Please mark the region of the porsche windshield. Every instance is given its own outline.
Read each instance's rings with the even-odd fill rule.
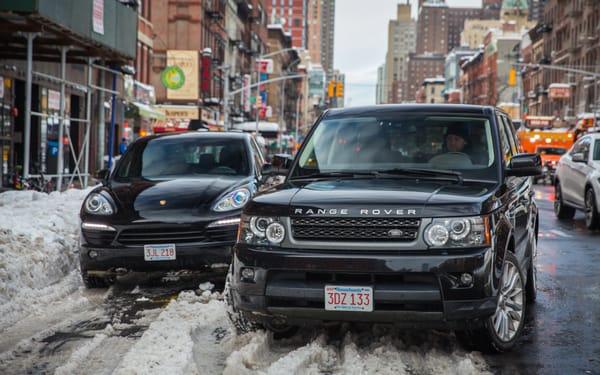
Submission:
[[[117,179],[141,178],[150,179],[168,179],[186,177],[186,178],[204,175],[249,175],[250,167],[248,156],[243,141],[224,138],[220,139],[196,138],[192,137],[186,139],[165,137],[152,139],[147,142],[135,144],[132,149],[125,154],[123,159],[119,164],[116,175]]]
[[[314,175],[318,173],[387,171],[391,170],[408,169],[446,170],[458,172],[466,179],[498,180],[497,166],[492,128],[488,119],[483,117],[463,116],[440,114],[435,115],[398,113],[392,114],[387,113],[381,116],[351,116],[326,119],[318,124],[300,155],[298,166],[292,175],[297,176]]]

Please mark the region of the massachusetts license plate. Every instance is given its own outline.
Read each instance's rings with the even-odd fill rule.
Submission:
[[[161,244],[159,245],[144,245],[144,255],[145,261],[155,261],[176,260],[176,248],[175,244]]]
[[[325,285],[325,310],[334,311],[356,311],[369,312],[373,311],[373,287],[339,286],[330,285]]]

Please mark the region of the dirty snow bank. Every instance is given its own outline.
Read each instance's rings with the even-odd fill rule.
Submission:
[[[333,334],[320,330],[302,330],[292,338],[285,340],[274,340],[270,334],[259,332],[245,335],[246,343],[242,345],[228,357],[224,375],[245,374],[422,374],[433,373],[452,374],[479,374],[487,372],[485,361],[479,353],[466,353],[458,347],[452,335],[434,332],[408,333],[386,327],[376,327],[361,329],[345,326]]]
[[[32,191],[11,191],[0,194],[0,331],[29,314],[41,311],[47,303],[60,299],[74,291],[81,283],[77,274],[78,258],[75,252],[78,239],[79,222],[78,213],[82,201],[89,190],[72,190],[61,193],[44,194]]]
[[[222,297],[219,292],[213,293],[207,290],[199,296],[190,291],[180,293],[177,299],[171,302],[166,308],[148,328],[141,338],[126,355],[114,374],[209,374],[221,372],[215,367],[207,365],[221,351],[218,346],[211,346],[211,342],[195,342],[199,331],[207,331],[212,333],[217,326],[225,322],[225,310],[222,301],[217,300]],[[203,363],[195,364],[194,345],[209,348],[202,355]]]

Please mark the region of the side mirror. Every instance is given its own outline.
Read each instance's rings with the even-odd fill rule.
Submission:
[[[274,155],[271,163],[268,163],[263,166],[262,171],[263,175],[270,176],[283,175],[287,175],[288,172],[293,160],[291,156],[287,154],[277,154]]]
[[[94,177],[98,180],[102,181],[103,184],[106,184],[110,173],[108,169],[102,169],[98,171],[97,171]]]
[[[587,161],[583,153],[574,153],[571,158],[572,158],[572,161],[575,162],[586,163]]]
[[[542,166],[541,157],[537,154],[518,154],[513,157],[510,162],[506,169],[506,176],[538,176],[542,174]]]

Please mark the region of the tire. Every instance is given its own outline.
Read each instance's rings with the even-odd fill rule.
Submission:
[[[226,312],[228,318],[238,335],[239,335],[255,331],[264,327],[258,323],[249,318],[248,313],[237,309],[235,303],[231,289],[231,280],[233,276],[232,266],[230,265],[227,275],[223,295],[224,293],[224,300],[226,304]]]
[[[526,297],[527,303],[531,303],[531,304],[535,303],[537,296],[537,277],[535,263],[534,265],[535,260],[536,248],[532,248],[531,260],[528,269],[527,275],[526,288]],[[537,239],[533,241],[533,246],[537,248]]]
[[[460,342],[468,348],[478,350],[484,352],[491,352],[500,353],[510,351],[517,343],[522,333],[525,320],[526,297],[525,278],[516,258],[513,253],[507,253],[505,258],[499,293],[498,304],[496,312],[485,320],[481,328],[457,332],[456,335]],[[506,308],[512,308],[507,312]],[[511,303],[513,307],[509,306]]]
[[[557,181],[555,185],[555,192],[554,211],[557,218],[562,220],[566,220],[573,219],[575,212],[575,208],[565,205],[562,198],[562,192],[560,184],[560,181]]]
[[[114,282],[114,278],[105,278],[94,276],[89,276],[86,271],[81,273],[82,279],[84,284],[87,289],[106,288],[110,287]]]
[[[600,228],[600,214],[597,206],[596,205],[594,192],[592,188],[588,187],[585,194],[585,219],[586,225],[589,230],[594,230]]]

